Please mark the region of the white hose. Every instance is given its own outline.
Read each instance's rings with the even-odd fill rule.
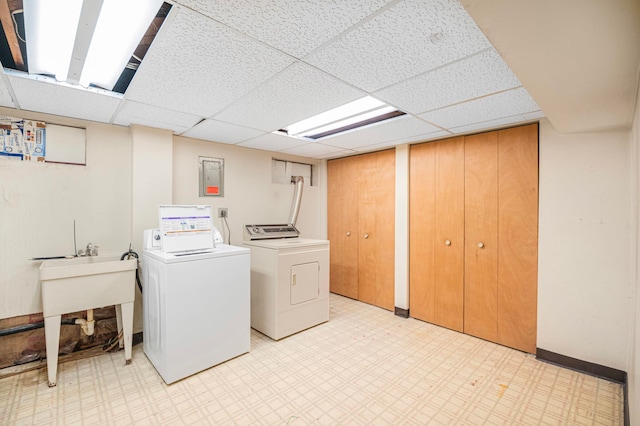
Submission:
[[[297,219],[300,207],[302,196],[304,181],[303,176],[293,176],[291,179],[292,183],[296,185],[294,195],[291,211],[290,218],[288,224],[295,226]]]

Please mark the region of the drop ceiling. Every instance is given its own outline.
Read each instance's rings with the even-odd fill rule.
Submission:
[[[608,67],[601,67],[591,80],[587,69],[577,78],[566,82],[568,95],[579,98],[574,102],[556,91],[563,88],[561,80],[580,58],[571,59],[571,51],[555,70],[546,70],[542,53],[552,54],[564,35],[558,28],[561,24],[573,25],[586,33],[579,46],[590,41],[589,26],[580,17],[585,7],[583,0],[569,0],[575,7],[573,16],[552,14],[557,9],[564,12],[569,6],[544,1],[547,10],[521,2],[461,0],[465,7],[457,0],[310,0],[234,1],[176,0],[124,95],[54,84],[49,79],[5,71],[0,81],[0,106],[120,125],[140,125],[172,130],[176,135],[320,159],[340,157],[402,144],[419,142],[536,120],[544,116],[570,131],[582,131],[595,123],[602,128],[629,127],[634,107],[619,93],[620,89],[636,93],[639,60],[635,27],[640,27],[635,0],[600,1],[597,9],[624,4],[634,25],[613,35],[631,46],[617,47],[618,54],[610,64],[612,79],[623,76],[623,89],[609,81],[606,88],[618,94],[616,107],[624,112],[616,114],[582,105],[575,119],[575,102],[597,102],[609,94],[598,90]],[[310,142],[271,133],[282,127],[370,94],[408,114],[364,128]],[[541,39],[542,46],[535,45],[534,26],[545,27],[539,19],[548,19],[555,33]],[[618,23],[606,21],[599,24],[604,32]],[[597,15],[595,11],[583,14],[587,20]],[[604,44],[589,52],[596,56]],[[482,23],[480,28],[468,11]]]

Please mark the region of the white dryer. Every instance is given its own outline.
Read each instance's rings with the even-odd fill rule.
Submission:
[[[285,238],[283,239],[264,239],[244,241],[244,245],[251,249],[251,327],[275,340],[291,335],[329,320],[329,241],[303,238]]]

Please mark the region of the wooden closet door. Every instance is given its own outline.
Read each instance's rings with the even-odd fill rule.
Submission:
[[[327,189],[328,233],[328,238],[330,242],[330,291],[339,294],[343,294],[342,278],[343,272],[343,264],[344,242],[342,237],[343,231],[343,217],[342,213],[344,204],[344,192],[341,190],[340,183],[343,179],[343,172],[344,162],[342,159],[327,161]]]
[[[376,268],[377,272],[376,291],[376,306],[393,311],[395,306],[395,161],[396,153],[394,149],[376,153],[376,158],[378,173],[374,191],[376,200],[376,227],[374,239],[376,246]]]
[[[464,332],[493,342],[497,342],[498,243],[498,132],[492,132],[465,137],[465,272],[464,303]]]
[[[357,236],[358,242],[358,300],[391,310],[394,306],[394,259],[395,195],[395,150],[367,154],[357,157],[359,161],[359,232]]]
[[[352,157],[329,161],[327,165],[328,175],[328,236],[331,245],[330,254],[330,291],[339,294],[356,299],[358,298],[358,243],[357,239],[358,227],[358,162]]]
[[[464,139],[462,137],[438,142],[436,148],[436,194],[435,217],[436,222],[435,235],[435,307],[435,323],[454,330],[463,332],[464,273]]]
[[[498,233],[500,250],[498,259],[498,343],[535,354],[536,348],[537,318],[537,266],[538,224],[538,125],[535,124],[498,131],[499,167],[499,220]]]
[[[409,171],[409,231],[410,235],[409,244],[409,276],[410,294],[409,307],[411,316],[418,319],[432,323],[435,322],[435,213],[435,178],[436,142],[410,146]]]
[[[418,145],[411,148],[410,165],[410,313],[416,318],[459,331],[463,331],[464,269],[464,139],[462,137],[437,142]]]

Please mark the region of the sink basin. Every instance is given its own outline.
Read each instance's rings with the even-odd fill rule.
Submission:
[[[40,275],[46,344],[48,378],[49,386],[55,386],[56,382],[61,314],[115,305],[118,330],[123,332],[119,345],[125,349],[125,363],[129,364],[131,360],[133,317],[133,307],[135,295],[135,273],[137,266],[137,259],[122,260],[112,256],[97,256],[93,257],[81,257],[69,259],[55,259],[43,261],[40,267]]]
[[[93,257],[80,257],[69,259],[57,259],[43,261],[40,267],[40,279],[42,286],[43,313],[45,317],[55,315],[118,304],[133,301],[135,296],[135,288],[134,284],[137,261],[133,259],[120,261],[118,257],[99,256]]]

